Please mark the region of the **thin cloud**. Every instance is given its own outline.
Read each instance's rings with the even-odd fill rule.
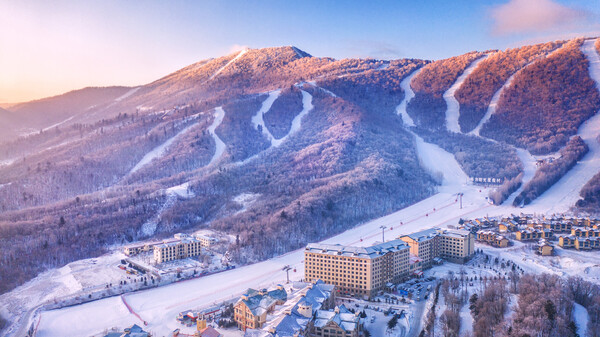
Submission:
[[[241,51],[250,48],[246,45],[244,45],[234,44],[229,47],[229,54]]]
[[[401,58],[403,54],[396,46],[385,42],[379,41],[374,41],[361,40],[357,41],[352,41],[351,46],[347,48],[356,57],[366,57],[384,60],[395,59]]]
[[[588,22],[589,13],[582,10],[572,8],[556,3],[551,0],[510,0],[508,3],[494,7],[490,13],[493,20],[492,33],[495,35],[508,35],[524,33],[540,33],[554,31],[561,29],[577,28],[582,22]]]

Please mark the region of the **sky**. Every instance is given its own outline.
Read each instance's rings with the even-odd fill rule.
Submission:
[[[311,0],[291,1],[269,0],[126,1],[0,0],[0,103],[13,103],[46,97],[89,86],[127,85],[132,86],[146,84],[185,66],[204,59],[222,56],[247,47],[254,48],[293,45],[315,56],[340,58],[367,57],[382,59],[410,58],[440,59],[475,50],[504,49],[521,45],[582,36],[600,36],[600,0],[439,0],[343,1]]]

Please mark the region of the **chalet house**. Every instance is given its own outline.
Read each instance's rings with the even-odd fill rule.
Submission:
[[[579,237],[600,237],[600,230],[591,228],[581,227],[575,227],[571,229],[571,235],[573,235]]]
[[[258,291],[250,288],[234,305],[234,320],[237,322],[238,328],[244,331],[248,328],[255,329],[260,329],[265,324],[267,317],[267,313],[271,312],[276,305],[281,305],[285,303],[287,299],[287,293],[281,284],[274,290],[268,291],[265,289]]]
[[[481,230],[477,232],[477,241],[486,243],[495,247],[499,247],[501,248],[508,247],[509,243],[509,240],[504,236],[500,234],[491,231]]]
[[[319,310],[315,315],[314,328],[311,335],[317,337],[359,337],[362,333],[362,325],[360,321],[359,313],[354,314],[343,308],[337,307],[332,311]]]
[[[554,248],[547,240],[543,239],[538,243],[538,247],[537,252],[539,255],[545,256],[549,256],[553,255]]]
[[[563,248],[572,248],[576,245],[575,244],[576,237],[572,236],[568,235],[570,236],[560,236],[558,242],[559,246]]]
[[[545,229],[542,230],[526,228],[527,229],[522,229],[515,232],[515,239],[521,241],[536,240],[543,239],[547,239],[551,238],[553,234],[551,230]]]

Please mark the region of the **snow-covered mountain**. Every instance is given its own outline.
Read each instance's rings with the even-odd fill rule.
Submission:
[[[417,155],[419,148],[436,145],[453,155],[463,170],[458,176],[510,182],[525,174],[527,179],[536,179],[524,153],[552,156],[578,132],[578,127],[600,110],[600,95],[590,73],[590,52],[598,52],[593,40],[571,40],[501,51],[475,52],[436,62],[412,59],[390,60],[317,58],[294,47],[248,49],[215,59],[198,62],[146,85],[135,87],[89,88],[46,99],[17,105],[0,112],[0,133],[7,135],[0,144],[0,239],[4,263],[0,264],[0,292],[6,291],[50,266],[59,266],[76,259],[98,255],[111,245],[205,227],[239,236],[239,242],[230,249],[240,263],[272,257],[335,234],[363,222],[401,209],[434,194],[444,178]],[[253,195],[252,203],[238,203],[242,195]],[[483,116],[494,99],[495,111],[491,116]],[[173,187],[185,186],[187,193],[171,193]],[[414,98],[400,105],[409,89]],[[477,134],[468,133],[485,118]]]

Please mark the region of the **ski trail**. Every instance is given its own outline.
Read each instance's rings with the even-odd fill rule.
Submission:
[[[137,171],[151,162],[155,159],[163,156],[166,152],[170,145],[180,136],[187,132],[191,128],[197,124],[193,123],[188,126],[166,141],[146,154],[130,171],[129,174],[131,174]]]
[[[141,89],[141,86],[140,86],[133,88],[126,93],[119,97],[114,100],[115,102],[119,102],[128,97],[132,95],[140,89]]]
[[[222,67],[215,72],[210,78],[211,81],[213,79],[226,68],[237,60],[242,56],[249,50],[245,49],[244,49],[235,57],[227,63]]]
[[[600,144],[596,138],[600,133],[600,111],[580,125],[577,133],[589,147],[589,152],[570,170],[556,183],[530,204],[525,207],[532,210],[545,209],[555,212],[563,212],[569,210],[580,198],[579,193],[581,189],[594,175],[600,171]],[[581,48],[582,51],[588,60],[590,76],[596,83],[597,90],[600,90],[600,57],[597,52],[594,45],[595,40],[586,40]]]
[[[312,99],[312,95],[302,89],[301,91],[303,98],[302,97],[303,110],[296,116],[293,118],[290,130],[286,135],[279,139],[272,139],[272,146],[277,147],[281,145],[289,136],[293,134],[299,130],[301,126],[301,122],[302,118],[310,112],[313,108]]]
[[[498,102],[500,98],[503,91],[510,86],[515,76],[521,72],[524,68],[528,66],[527,64],[526,66],[522,68],[516,72],[511,75],[505,83],[493,96],[489,104],[485,114],[483,118],[479,122],[475,129],[474,129],[468,133],[473,135],[480,136],[480,131],[482,127],[491,117],[496,111]]]
[[[292,120],[292,124],[290,130],[286,135],[279,139],[275,139],[269,132],[265,133],[266,127],[264,127],[264,122],[261,111],[265,109],[265,112],[269,110],[273,102],[268,102],[272,95],[278,94],[279,91],[269,93],[270,97],[263,102],[263,106],[256,115],[252,119],[254,125],[258,130],[258,125],[261,125],[263,132],[269,139],[271,143],[270,147],[260,152],[249,157],[242,161],[236,162],[237,165],[243,165],[254,159],[266,151],[270,150],[271,148],[280,146],[288,137],[300,130],[302,118],[308,114],[314,107],[312,103],[313,96],[301,89],[302,96],[303,110]],[[274,101],[277,98],[273,98]]]
[[[421,165],[425,170],[429,171],[432,176],[443,175],[442,187],[454,189],[469,183],[468,177],[456,160],[453,154],[446,151],[437,145],[425,142],[422,138],[407,128],[405,129],[415,137],[416,150]],[[406,111],[407,104],[415,95],[410,85],[411,79],[422,69],[418,69],[401,82],[401,87],[405,93],[404,100],[396,107],[396,113],[401,116],[406,127],[414,126],[415,124]]]
[[[521,193],[525,186],[534,176],[537,169],[536,165],[537,161],[536,159],[528,150],[520,148],[515,147],[518,156],[523,165],[523,175],[522,179],[521,186],[506,199],[502,204],[510,206],[512,205],[516,197]]]
[[[264,120],[264,114],[269,111],[271,107],[275,100],[280,96],[281,90],[279,89],[269,92],[268,95],[269,95],[265,101],[263,101],[262,105],[258,112],[253,116],[251,120],[253,125],[255,129],[260,130],[268,139],[271,144],[273,144],[275,138],[270,132],[266,126]]]
[[[305,82],[305,83],[309,84],[318,89],[322,91],[332,97],[338,97],[336,94],[324,88],[317,85],[315,80],[311,81],[309,81]],[[295,86],[300,87],[301,83]]]
[[[225,112],[222,107],[215,108],[214,119],[213,123],[209,126],[208,130],[215,142],[215,152],[213,156],[207,166],[214,164],[222,156],[224,152],[226,147],[224,143],[218,136],[215,131],[217,127],[221,124],[225,115]]]
[[[407,112],[407,106],[408,102],[414,98],[415,94],[412,89],[410,84],[413,78],[421,72],[423,68],[421,68],[416,70],[400,82],[400,87],[405,92],[405,96],[401,103],[400,103],[396,109],[396,113],[401,116],[405,126],[412,127],[416,126],[414,122]]]
[[[460,128],[458,120],[459,118],[459,111],[460,107],[459,103],[454,96],[455,92],[461,87],[463,83],[470,74],[476,69],[480,62],[486,59],[490,55],[485,55],[472,62],[463,72],[458,78],[452,86],[443,94],[443,97],[446,102],[447,106],[446,115],[446,126],[449,132],[460,133]]]

